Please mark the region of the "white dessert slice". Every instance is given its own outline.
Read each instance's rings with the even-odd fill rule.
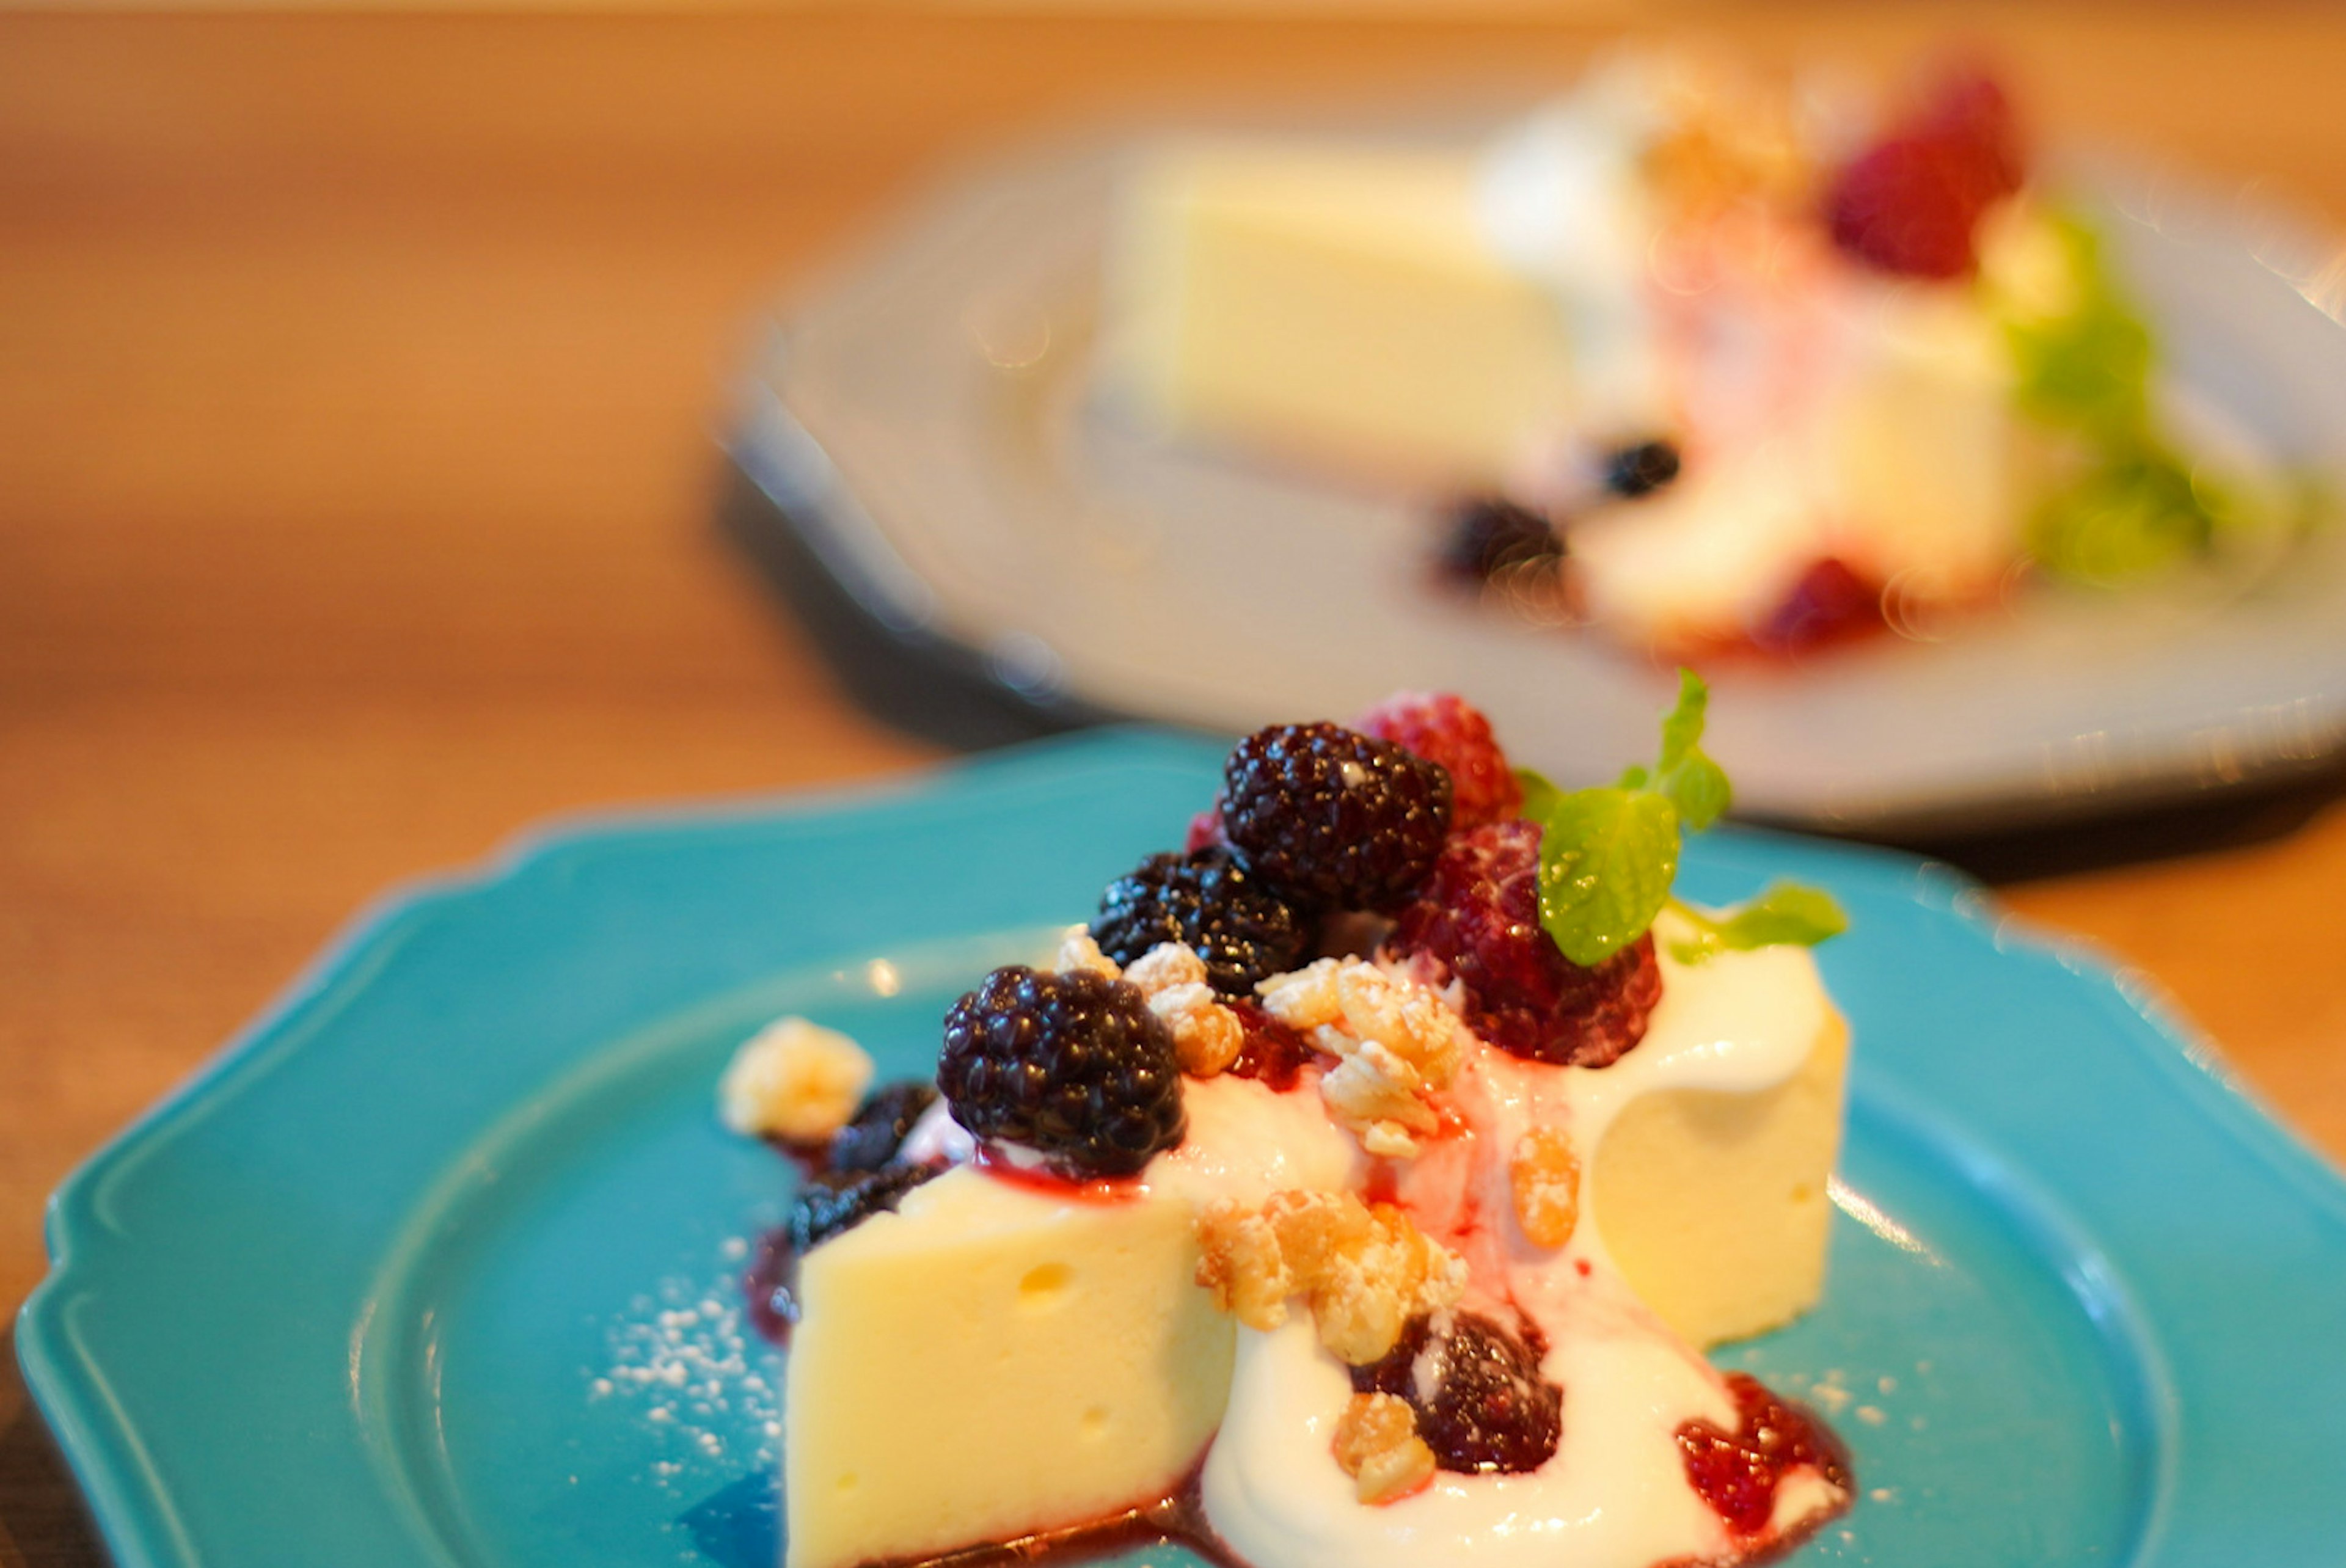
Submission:
[[[1232,1327],[1197,1282],[1196,1213],[1218,1196],[1257,1203],[1275,1189],[1346,1186],[1357,1161],[1350,1140],[1328,1124],[1308,1079],[1283,1095],[1250,1079],[1219,1078],[1186,1086],[1189,1137],[1153,1163],[1137,1189],[1114,1201],[1067,1194],[962,1166],[802,1257],[796,1288],[801,1312],[787,1366],[787,1568],[836,1568],[930,1557],[963,1547],[1095,1522],[1167,1498],[1197,1463],[1222,1415],[1234,1349]]]
[[[1831,1208],[1827,1189],[1842,1118],[1848,1034],[1838,1015],[1828,1013],[1800,1071],[1779,1085],[1748,1092],[1708,1089],[1665,1090],[1642,1097],[1619,1114],[1601,1145],[1590,1176],[1591,1209],[1600,1214],[1606,1245],[1629,1288],[1679,1337],[1700,1348],[1765,1332],[1800,1316],[1822,1296]]]
[[[1479,238],[1479,168],[1472,155],[1428,151],[1223,144],[1169,150],[1145,166],[1127,192],[1114,261],[1105,373],[1148,421],[1176,436],[1227,439],[1405,480],[1463,487],[1494,486],[1553,427],[1570,398],[1571,368],[1565,316],[1550,290],[1495,255]]]
[[[1191,1207],[1178,1197],[1150,1195],[1117,1204],[1065,1200],[967,1166],[949,1172],[801,1260],[801,1311],[788,1365],[785,1478],[788,1568],[837,1568],[936,1556],[953,1549],[1096,1521],[1169,1494],[1196,1462],[1220,1420],[1233,1349],[1230,1329],[1196,1284]]]
[[[1777,948],[1684,966],[1667,955],[1663,999],[1640,1045],[1602,1071],[1528,1064],[1475,1043],[1453,1097],[1471,1134],[1434,1139],[1402,1169],[1400,1196],[1428,1231],[1461,1251],[1489,1295],[1514,1295],[1550,1332],[1549,1374],[1567,1389],[1567,1450],[1543,1472],[1509,1478],[1442,1476],[1423,1496],[1373,1509],[1357,1502],[1328,1445],[1350,1383],[1318,1345],[1308,1313],[1270,1336],[1239,1330],[1198,1285],[1194,1216],[1217,1197],[1253,1205],[1283,1189],[1359,1190],[1366,1172],[1356,1143],[1331,1123],[1311,1071],[1285,1095],[1229,1075],[1186,1084],[1188,1139],[1151,1164],[1137,1196],[1100,1203],[962,1167],[802,1258],[787,1386],[787,1568],[835,1568],[913,1560],[1102,1520],[1164,1500],[1212,1445],[1203,1483],[1209,1521],[1257,1568],[1419,1563],[1445,1556],[1496,1505],[1543,1519],[1530,1562],[1621,1568],[1726,1550],[1722,1525],[1688,1489],[1670,1432],[1684,1419],[1734,1424],[1724,1386],[1688,1345],[1767,1328],[1814,1299],[1823,1278],[1826,1178],[1838,1141],[1846,1033],[1803,950]],[[1562,1126],[1591,1148],[1580,1231],[1564,1249],[1538,1249],[1490,1214],[1489,1159],[1530,1125]],[[1588,1537],[1590,1555],[1558,1558],[1565,1511],[1585,1503],[1613,1521]],[[1832,1492],[1811,1476],[1779,1493],[1787,1529],[1832,1505]]]

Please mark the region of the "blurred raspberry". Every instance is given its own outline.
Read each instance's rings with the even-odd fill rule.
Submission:
[[[2025,170],[2020,137],[2007,98],[1993,78],[1974,69],[1943,76],[1914,113],[1896,123],[1840,171],[1827,192],[1824,214],[1834,242],[1845,251],[1884,271],[1943,280],[1967,276],[1975,268],[1974,229],[1990,205],[2019,189]]]
[[[1661,994],[1661,980],[1650,932],[1592,969],[1566,960],[1539,921],[1536,883],[1541,828],[1519,820],[1491,824],[1452,837],[1414,901],[1402,911],[1387,945],[1396,956],[1415,958],[1427,968],[1430,983],[1464,983],[1467,1021],[1484,1039],[1518,1056],[1557,1064],[1606,1067],[1639,1042]]]
[[[1369,709],[1352,727],[1361,732],[1396,744],[1448,771],[1453,788],[1453,829],[1454,832],[1516,816],[1523,805],[1522,790],[1485,716],[1456,695],[1445,693],[1401,692]]]
[[[1782,602],[1750,633],[1753,645],[1765,653],[1786,653],[1802,651],[1882,629],[1887,624],[1883,610],[1882,586],[1836,557],[1821,557],[1807,568]]]

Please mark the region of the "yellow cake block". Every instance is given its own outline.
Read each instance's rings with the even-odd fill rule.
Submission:
[[[1828,1023],[1799,1074],[1774,1087],[1749,1094],[1681,1089],[1645,1096],[1624,1109],[1599,1146],[1589,1181],[1608,1250],[1630,1286],[1679,1337],[1702,1347],[1777,1328],[1813,1306],[1822,1292],[1831,1207],[1827,1188],[1841,1135],[1848,1048],[1847,1025],[1828,1009]]]
[[[1571,391],[1565,320],[1552,295],[1500,262],[1479,239],[1475,161],[1462,152],[1208,145],[1159,155],[1129,183],[1112,258],[1106,374],[1146,418],[1175,435],[1223,440],[1341,463],[1351,469],[1464,487],[1494,484],[1556,421]]]
[[[838,1568],[938,1555],[952,1549],[1100,1519],[1168,1494],[1200,1455],[1222,1416],[1235,1343],[1230,1323],[1194,1281],[1197,1256],[1190,1204],[1163,1196],[1115,1204],[1061,1200],[964,1166],[908,1194],[897,1213],[878,1215],[804,1256],[798,1284],[801,1312],[787,1365],[786,1568]]]

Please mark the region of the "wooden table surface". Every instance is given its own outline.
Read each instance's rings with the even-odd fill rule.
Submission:
[[[1157,106],[1308,93],[1362,97],[1565,75],[1599,36],[1592,25],[1018,20],[842,14],[791,17],[194,17],[20,15],[0,18],[0,1304],[18,1301],[41,1274],[40,1204],[59,1177],[250,1015],[366,897],[394,879],[472,860],[549,811],[874,778],[939,755],[863,718],[710,533],[723,382],[755,311],[926,170],[986,141]],[[1882,72],[1951,35],[1992,45],[2052,135],[2108,137],[2224,178],[2261,178],[2346,220],[2346,11],[2228,8],[1947,10],[1921,5],[1676,13],[1772,59],[1821,54]],[[2154,975],[2283,1114],[2333,1156],[2346,1156],[2346,1004],[2333,923],[2346,881],[2346,811],[2324,809],[2268,842],[2017,881],[2005,896],[2030,918],[2094,939]],[[0,1376],[0,1564],[100,1560],[9,1357]]]

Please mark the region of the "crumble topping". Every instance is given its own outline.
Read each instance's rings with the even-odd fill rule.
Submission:
[[[1369,1205],[1350,1192],[1290,1190],[1274,1194],[1257,1209],[1226,1198],[1209,1207],[1197,1223],[1201,1252],[1197,1281],[1213,1291],[1216,1305],[1251,1328],[1266,1331],[1286,1321],[1288,1297],[1305,1294],[1321,1344],[1348,1365],[1367,1365],[1391,1351],[1409,1317],[1454,1306],[1464,1292],[1467,1273],[1464,1260],[1420,1230],[1402,1209],[1389,1204]]]
[[[1339,1064],[1321,1080],[1321,1092],[1331,1112],[1372,1154],[1405,1158],[1420,1152],[1415,1135],[1434,1131],[1439,1119],[1426,1095],[1449,1084],[1471,1035],[1465,1024],[1435,991],[1356,958],[1323,958],[1301,970],[1267,981],[1259,988],[1266,1013],[1304,1034],[1312,1045],[1339,1058]]]
[[[1085,925],[1077,924],[1066,928],[1052,967],[1061,972],[1090,972],[1113,979],[1123,977],[1119,966],[1104,953]]]
[[[719,1083],[719,1117],[729,1129],[746,1135],[776,1137],[790,1143],[820,1143],[831,1137],[851,1120],[874,1074],[872,1060],[849,1037],[795,1015],[776,1020],[737,1049]]]
[[[1340,1418],[1333,1435],[1333,1452],[1340,1469],[1355,1479],[1357,1499],[1367,1505],[1387,1502],[1414,1492],[1431,1479],[1436,1468],[1436,1456],[1417,1434],[1414,1412],[1407,1401],[1395,1394],[1355,1393]]]
[[[1537,1246],[1559,1248],[1569,1242],[1576,1227],[1579,1212],[1580,1162],[1569,1135],[1560,1128],[1540,1127],[1525,1133],[1510,1154],[1508,1169],[1515,1213],[1524,1235]]]
[[[1154,947],[1125,970],[1123,979],[1142,990],[1153,1013],[1168,1026],[1185,1073],[1208,1078],[1227,1069],[1239,1055],[1245,1041],[1244,1026],[1236,1013],[1220,1003],[1208,980],[1203,960],[1185,943],[1168,942]]]
[[[1244,1025],[1236,1013],[1220,1003],[1209,982],[1203,960],[1184,942],[1162,942],[1123,969],[1102,951],[1086,926],[1076,925],[1065,933],[1055,962],[1061,972],[1086,971],[1131,983],[1142,992],[1153,1012],[1171,1033],[1183,1071],[1192,1076],[1210,1077],[1227,1069],[1244,1048]]]

